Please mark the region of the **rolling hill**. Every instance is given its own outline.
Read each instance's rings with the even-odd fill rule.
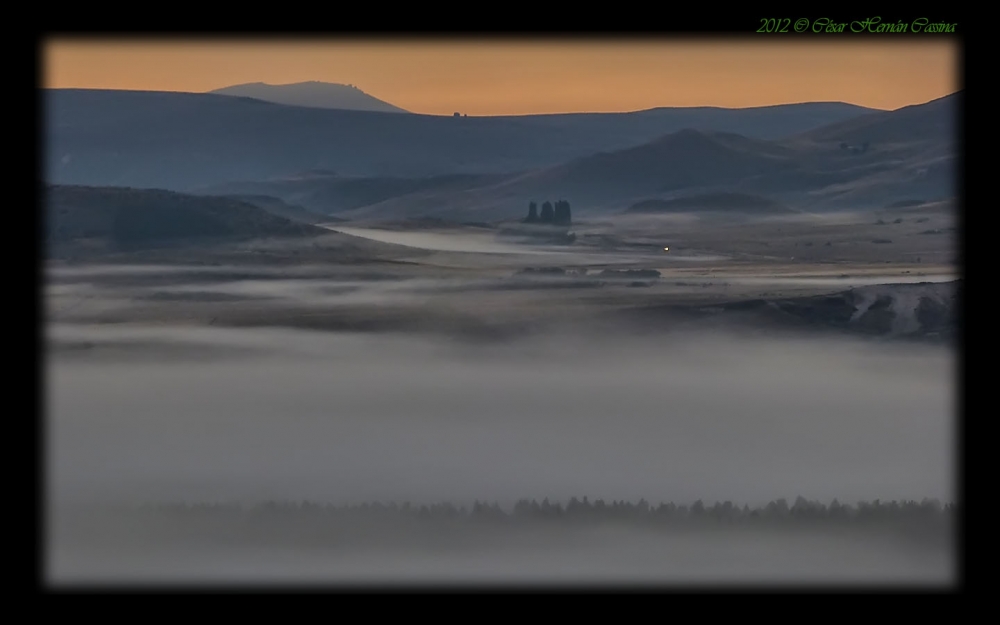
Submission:
[[[756,314],[784,327],[816,327],[870,335],[921,338],[953,338],[957,330],[958,312],[962,280],[943,283],[893,284],[867,286],[827,295],[770,300],[753,300],[721,305],[724,311]]]
[[[272,214],[289,220],[293,222],[312,225],[339,221],[337,218],[308,210],[301,206],[290,204],[280,199],[271,196],[250,194],[248,195],[239,195],[223,196],[258,207]]]
[[[895,111],[866,115],[851,121],[833,124],[790,139],[788,143],[804,146],[808,151],[827,155],[831,163],[857,161],[860,167],[841,169],[853,175],[822,188],[810,190],[808,204],[831,208],[842,208],[918,198],[928,202],[956,196],[958,192],[958,117],[963,95],[962,91],[923,104],[905,107]]]
[[[737,328],[750,323],[756,328],[767,327],[780,328],[786,331],[847,333],[871,337],[940,341],[953,340],[958,329],[963,283],[963,279],[950,282],[870,285],[827,294],[769,298],[739,299],[718,302],[707,308],[685,304],[651,304],[623,310],[619,313],[631,321],[675,324],[675,319],[669,313],[681,312],[690,317],[713,321],[723,327],[728,324]]]
[[[311,171],[297,175],[258,181],[248,181],[234,182],[197,189],[197,193],[209,195],[261,195],[281,198],[286,202],[299,205],[313,212],[331,215],[341,212],[375,204],[393,198],[428,192],[444,193],[479,187],[504,180],[506,175],[491,175],[459,174],[417,178],[348,176],[326,171]]]
[[[432,192],[402,196],[345,213],[344,217],[370,219],[390,216],[399,217],[416,210],[431,216],[458,219],[472,217],[472,212],[488,212],[495,219],[508,219],[521,216],[528,201],[547,198],[573,198],[573,206],[586,209],[597,207],[619,209],[656,194],[683,189],[737,184],[746,178],[791,171],[795,168],[794,151],[781,145],[734,134],[687,129],[658,138],[644,145],[613,152],[604,152],[570,161],[560,165],[511,176],[491,185],[448,193]]]
[[[71,89],[46,89],[42,100],[45,118],[45,181],[52,184],[157,188],[188,192],[235,181],[262,180],[291,176],[315,169],[328,169],[349,177],[415,178],[464,174],[509,174],[551,167],[579,158],[631,148],[685,128],[734,133],[757,139],[778,139],[868,113],[869,109],[841,103],[809,103],[747,109],[671,108],[628,113],[548,115],[497,117],[454,117],[286,106],[249,98],[210,94]]]
[[[260,82],[236,85],[210,91],[213,94],[252,98],[272,103],[303,107],[400,113],[408,113],[408,111],[371,96],[355,86],[314,81],[280,85],[272,85]]]
[[[236,240],[266,237],[300,237],[327,234],[326,230],[280,217],[249,203],[233,199],[185,195],[167,191],[124,188],[107,188],[71,186],[49,186],[45,191],[46,239],[51,253],[78,248],[116,250],[131,250],[194,242]]]
[[[957,118],[964,92],[960,91],[925,103],[886,112],[875,112],[814,129],[801,134],[799,138],[815,142],[844,143],[851,145],[874,144],[951,143],[957,132]]]
[[[731,184],[746,178],[791,170],[795,167],[794,152],[766,141],[748,139],[736,134],[685,129],[637,147],[585,157],[520,178],[518,184],[537,188],[536,193],[544,193],[546,189],[559,196],[586,196],[592,201],[602,201],[643,194],[667,192],[685,188]]]
[[[420,215],[457,219],[509,219],[522,216],[528,201],[549,198],[567,198],[575,208],[615,212],[645,201],[665,201],[705,194],[737,194],[755,196],[796,209],[876,208],[900,199],[934,200],[956,196],[956,136],[941,131],[954,128],[953,121],[958,94],[917,106],[864,116],[864,121],[842,122],[774,142],[730,133],[686,129],[631,148],[595,154],[508,177],[499,182],[473,188],[447,192],[430,191],[398,197],[343,213],[342,217],[372,219]]]

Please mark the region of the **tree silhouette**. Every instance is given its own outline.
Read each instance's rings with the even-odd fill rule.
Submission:
[[[775,501],[770,502],[767,507],[767,512],[776,516],[784,516],[788,514],[789,510],[787,502],[783,497]]]
[[[555,203],[554,210],[554,218],[553,223],[560,225],[570,225],[571,222],[570,209],[569,203],[563,200],[560,200]]]
[[[554,209],[552,203],[546,200],[541,207],[540,223],[548,223],[550,224],[554,222]]]
[[[529,204],[528,216],[525,220],[526,223],[535,223],[539,220],[537,206],[536,202],[532,201]]]

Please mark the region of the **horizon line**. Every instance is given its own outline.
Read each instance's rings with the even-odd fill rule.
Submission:
[[[642,109],[620,110],[568,110],[552,112],[479,114],[468,116],[477,118],[500,117],[521,117],[555,115],[586,115],[639,113],[661,109],[701,109],[746,110],[810,104],[839,104],[861,108],[874,112],[890,112],[913,106],[925,104],[961,93],[965,89],[958,89],[952,92],[929,100],[909,103],[894,109],[883,109],[841,100],[789,101],[741,107],[733,107],[710,104],[675,106],[667,104]],[[290,83],[273,84],[260,81],[234,84],[205,91],[191,91],[164,89],[82,87],[62,87],[40,86],[41,90],[121,91],[126,92],[184,94],[197,95],[216,95],[222,97],[240,97],[257,100],[280,106],[334,110],[347,110],[361,112],[385,112],[362,109],[340,109],[277,103],[248,96],[238,96],[214,93],[219,89],[237,86],[259,84],[278,87],[312,83],[352,87],[388,105],[405,110],[403,114],[450,117],[455,113],[425,113],[404,109],[398,105],[377,98],[354,84],[310,80]]]

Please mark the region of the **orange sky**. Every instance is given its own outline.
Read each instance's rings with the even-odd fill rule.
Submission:
[[[44,86],[202,92],[248,81],[280,84],[312,80],[353,84],[369,94],[413,112],[446,115],[458,111],[472,115],[641,110],[661,106],[711,106],[739,107],[810,101],[843,101],[887,110],[924,102],[958,90],[958,42],[929,35],[925,38],[840,40],[831,35],[811,41],[778,42],[760,39],[572,39],[532,40],[521,38],[472,40],[449,39],[327,40],[200,40],[188,37],[169,39],[51,39],[44,46]]]

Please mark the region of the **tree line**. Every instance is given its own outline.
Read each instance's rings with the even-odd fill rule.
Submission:
[[[958,509],[955,503],[944,504],[932,499],[883,502],[879,500],[844,505],[835,499],[829,504],[798,497],[791,505],[783,498],[758,507],[740,506],[729,501],[707,504],[700,500],[688,505],[664,503],[655,506],[643,499],[637,502],[593,500],[573,497],[565,505],[547,500],[521,499],[510,510],[504,510],[499,504],[477,501],[470,507],[443,503],[418,505],[409,503],[371,503],[341,506],[311,502],[269,502],[249,507],[233,504],[166,504],[143,506],[145,510],[160,513],[198,516],[225,513],[308,516],[317,515],[344,517],[388,514],[429,518],[470,519],[640,519],[657,520],[710,519],[734,521],[770,520],[893,521],[920,520],[938,520],[955,515]]]
[[[571,225],[572,221],[570,202],[563,200],[559,200],[554,203],[546,200],[541,206],[541,211],[540,215],[536,201],[530,201],[528,208],[528,214],[523,223],[533,223],[559,225]]]

